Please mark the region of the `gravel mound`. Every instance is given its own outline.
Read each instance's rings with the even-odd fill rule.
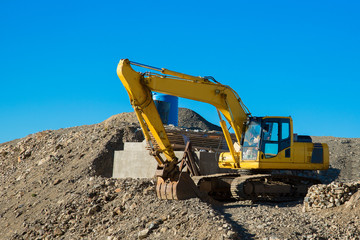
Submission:
[[[125,141],[142,141],[143,137],[138,128],[138,123],[133,113],[123,113],[114,116],[98,124],[55,130],[49,130],[30,135],[24,138],[0,144],[0,229],[7,229],[0,235],[0,239],[224,239],[358,239],[360,232],[360,197],[358,193],[354,193],[352,198],[343,205],[327,209],[312,208],[308,211],[303,211],[303,202],[281,203],[255,203],[247,201],[212,205],[202,202],[198,198],[184,201],[170,201],[158,200],[154,194],[154,179],[111,179],[113,151],[122,149]],[[330,160],[332,167],[337,170],[336,181],[359,181],[359,164],[360,140],[329,137],[313,137],[318,142],[327,142],[331,151]],[[191,128],[201,128],[215,130],[213,126],[191,110],[179,109],[179,125]]]
[[[220,127],[209,122],[200,115],[194,111],[186,108],[179,108],[178,117],[178,127],[180,128],[184,128],[194,130],[219,131],[222,131]],[[105,125],[115,125],[118,123],[126,122],[130,124],[138,125],[138,121],[134,112],[130,112],[132,113],[122,113],[115,115],[104,121]]]
[[[138,124],[133,113],[123,113],[112,117],[99,124],[62,129],[53,131],[49,130],[30,135],[24,138],[1,144],[0,149],[0,228],[9,230],[0,235],[0,239],[78,239],[82,238],[93,239],[132,239],[143,238],[172,239],[176,238],[185,239],[229,239],[236,238],[236,234],[232,230],[232,226],[208,204],[196,199],[184,201],[161,201],[157,199],[154,189],[154,181],[150,179],[141,180],[127,179],[111,179],[113,154],[114,150],[121,150],[125,141],[135,142],[143,140],[143,136],[138,130]]]
[[[353,194],[357,192],[360,185],[360,183],[349,183],[333,182],[328,185],[322,184],[311,186],[308,190],[308,192],[304,200],[304,205],[305,209],[310,208],[330,208],[342,205],[343,204],[350,199]]]
[[[46,238],[79,239],[85,237],[91,239],[129,239],[146,238],[169,239],[175,237],[183,239],[189,238],[204,239],[211,236],[217,239],[229,233],[221,227],[227,222],[206,204],[197,199],[193,199],[181,202],[175,201],[164,201],[154,198],[154,182],[150,180],[142,180],[126,179],[120,180],[106,179],[99,177],[87,177],[77,181],[76,186],[70,190],[68,185],[62,190],[62,186],[69,183],[53,182],[54,188],[65,191],[52,202],[40,208],[35,204],[30,203],[20,204],[15,211],[15,217],[19,220],[23,220],[20,229],[11,235],[13,239],[29,239]],[[42,216],[37,216],[35,221],[27,210],[38,207]],[[33,197],[34,200],[44,196],[39,195]],[[217,231],[220,226],[221,231]],[[230,235],[235,233],[231,231]],[[203,224],[205,220],[207,224]]]
[[[209,122],[201,116],[195,112],[189,109],[185,108],[179,108],[179,112],[178,125],[179,127],[183,127],[189,129],[198,129],[210,131],[214,130],[215,131],[222,131],[220,127]]]

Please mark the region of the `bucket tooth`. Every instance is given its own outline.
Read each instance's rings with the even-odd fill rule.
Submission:
[[[160,199],[164,199],[161,194],[162,193],[161,188],[162,190],[162,184],[163,186],[164,182],[163,178],[159,177],[157,178],[156,193],[158,198]]]
[[[179,174],[179,179],[176,181],[165,180],[161,177],[158,177],[157,182],[156,190],[158,198],[160,199],[177,200],[183,200],[197,197],[198,195],[198,190],[195,184],[187,172],[183,172]]]

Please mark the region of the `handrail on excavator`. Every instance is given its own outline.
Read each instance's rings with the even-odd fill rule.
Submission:
[[[132,61],[129,61],[131,65],[139,66],[140,67],[147,68],[153,70],[160,71],[160,73],[162,69],[160,68],[155,67],[140,63]]]
[[[161,72],[162,74],[174,76],[179,78],[194,81],[208,81],[206,78],[193,76],[191,75],[185,74],[167,69],[165,68],[159,68],[136,62],[130,61],[129,61],[131,65],[133,65],[149,69]]]

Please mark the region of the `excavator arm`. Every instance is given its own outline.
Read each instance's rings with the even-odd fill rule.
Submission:
[[[203,102],[215,106],[218,111],[222,113],[225,118],[234,130],[238,142],[240,142],[243,129],[243,124],[247,119],[250,114],[235,91],[228,86],[215,82],[211,82],[205,78],[192,76],[165,69],[161,69],[131,62],[127,59],[122,59],[119,64],[117,70],[118,75],[126,89],[129,95],[131,103],[139,120],[146,139],[150,140],[147,128],[150,130],[160,147],[160,151],[164,154],[168,161],[173,161],[175,157],[168,139],[165,130],[155,106],[151,93],[153,91]],[[231,154],[234,158],[234,162],[237,162],[235,151],[225,122],[219,113],[220,120],[220,124],[225,135]],[[132,69],[131,64],[156,70],[163,74],[146,73],[142,74],[137,72]]]
[[[157,171],[157,176],[161,178],[161,181],[172,181],[178,182],[180,173],[177,166],[178,162],[168,138],[164,127],[152,97],[152,91],[194,100],[210,104],[216,107],[219,115],[221,128],[223,130],[234,166],[240,166],[239,155],[235,151],[226,122],[222,119],[221,113],[234,130],[238,142],[240,143],[243,130],[243,126],[250,114],[248,110],[234,90],[227,86],[215,81],[211,82],[212,78],[197,77],[180,73],[162,68],[157,68],[129,61],[128,59],[123,59],[118,63],[117,73],[127,92],[145,137],[149,144],[152,150],[152,154],[157,161],[161,171]],[[141,73],[135,71],[130,65],[134,65],[160,72],[160,73],[149,72]],[[155,149],[152,144],[149,131],[151,132],[160,149]],[[164,154],[166,159],[161,158],[160,153]]]

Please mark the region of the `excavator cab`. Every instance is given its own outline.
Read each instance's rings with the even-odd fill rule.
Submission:
[[[329,164],[328,148],[327,144],[313,143],[310,136],[298,136],[294,138],[292,121],[292,117],[250,117],[248,121],[245,123],[244,132],[241,139],[240,149],[235,155],[235,162],[229,153],[222,153],[219,160],[219,168],[243,169],[250,170],[254,169],[261,170],[277,169],[290,170],[323,170],[328,168]]]
[[[269,159],[277,156],[281,152],[286,149],[285,158],[290,158],[291,135],[290,132],[290,123],[292,123],[291,118],[280,117],[275,118],[263,118],[262,127],[263,125],[261,150],[262,154],[260,156],[261,159]]]

